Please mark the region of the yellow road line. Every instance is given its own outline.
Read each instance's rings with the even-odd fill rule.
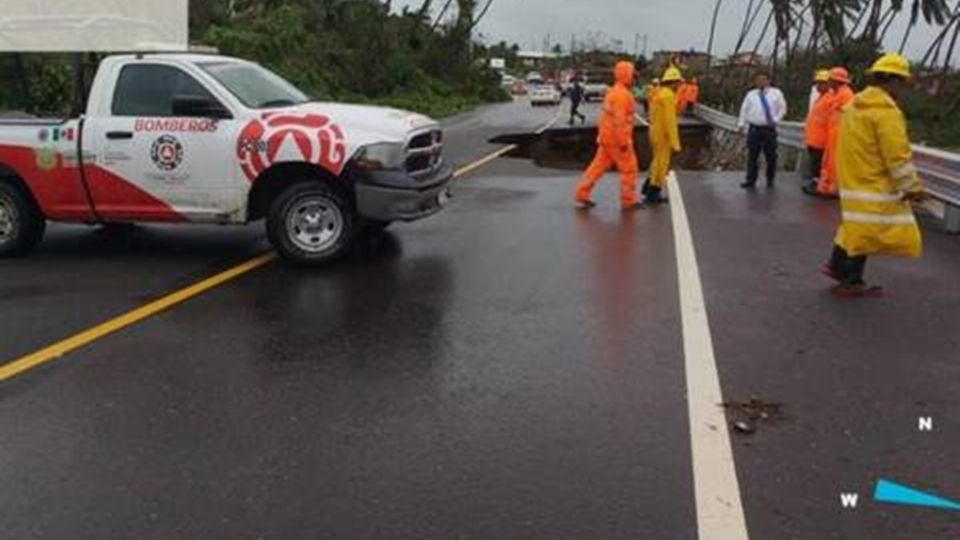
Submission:
[[[270,263],[277,258],[276,253],[270,252],[258,256],[235,267],[147,304],[73,336],[0,366],[0,382],[5,382],[28,371],[53,361],[69,353],[167,310]],[[453,176],[458,177],[466,174],[490,162],[515,149],[518,145],[508,145],[456,171]],[[557,120],[558,116],[537,132],[542,133]]]
[[[497,159],[507,153],[517,148],[517,144],[510,144],[478,160],[455,171],[454,177],[460,177],[479,168],[488,163]]]
[[[6,364],[0,366],[0,382],[6,381],[32,369],[57,359],[68,353],[88,345],[93,342],[162,312],[265,265],[277,258],[276,254],[271,252],[259,256],[228,270],[166,296],[148,304],[40,350]]]

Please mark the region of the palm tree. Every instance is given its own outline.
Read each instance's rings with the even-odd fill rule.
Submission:
[[[921,13],[927,24],[935,23],[940,26],[945,25],[951,11],[945,0],[913,0],[911,6],[910,20],[907,28],[901,41],[899,52],[903,52],[909,39],[919,20]],[[902,4],[904,0],[899,0],[898,3]]]
[[[955,25],[960,25],[960,0],[958,0],[957,5],[941,31],[934,40],[922,58],[921,65],[925,67],[928,66],[932,68],[937,65],[947,37]],[[953,40],[947,53],[947,58],[952,58],[953,49],[957,43]],[[945,65],[945,69],[949,67],[949,60]]]
[[[707,60],[707,74],[709,74],[712,62],[712,57],[715,40],[716,30],[719,15],[723,0],[716,0],[710,30],[709,40],[707,50],[708,59]]]

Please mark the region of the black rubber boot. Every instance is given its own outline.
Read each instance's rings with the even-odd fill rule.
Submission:
[[[668,199],[662,196],[662,189],[658,187],[651,185],[647,190],[645,194],[647,203],[652,205],[668,203]]]

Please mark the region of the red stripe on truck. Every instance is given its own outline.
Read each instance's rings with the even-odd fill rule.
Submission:
[[[43,212],[49,219],[80,222],[93,220],[93,216],[85,195],[78,167],[65,167],[63,156],[52,149],[38,149],[8,145],[0,145],[0,163],[12,169],[27,186]]]
[[[88,203],[78,167],[73,164],[66,165],[63,155],[51,149],[40,149],[0,144],[0,162],[14,171],[30,190],[47,219],[68,222],[90,222],[96,219]],[[185,221],[184,217],[176,212],[165,202],[109,171],[95,165],[85,165],[84,170],[99,218],[109,221],[150,221],[173,222]]]
[[[120,176],[95,165],[86,165],[85,171],[88,184],[98,215],[106,221],[182,222],[187,220],[164,201],[139,188]]]

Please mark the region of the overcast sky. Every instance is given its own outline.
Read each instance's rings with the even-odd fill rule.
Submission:
[[[567,49],[574,34],[584,41],[589,35],[603,32],[603,40],[620,39],[628,51],[633,51],[636,33],[641,36],[639,49],[643,48],[642,36],[646,33],[648,52],[663,49],[706,49],[714,0],[494,0],[493,7],[478,29],[487,42],[505,41],[519,43],[523,49],[541,50],[548,34],[552,43],[561,43]],[[718,51],[729,51],[734,48],[747,0],[726,0],[721,14],[716,47]],[[921,56],[936,34],[931,28],[921,27],[914,32],[908,52],[910,56]],[[898,48],[905,24],[891,30],[888,46],[894,49]],[[418,0],[393,0],[394,7],[419,6],[422,2]],[[904,21],[910,17],[906,13],[902,17]],[[433,3],[442,5],[442,1],[437,0]]]

